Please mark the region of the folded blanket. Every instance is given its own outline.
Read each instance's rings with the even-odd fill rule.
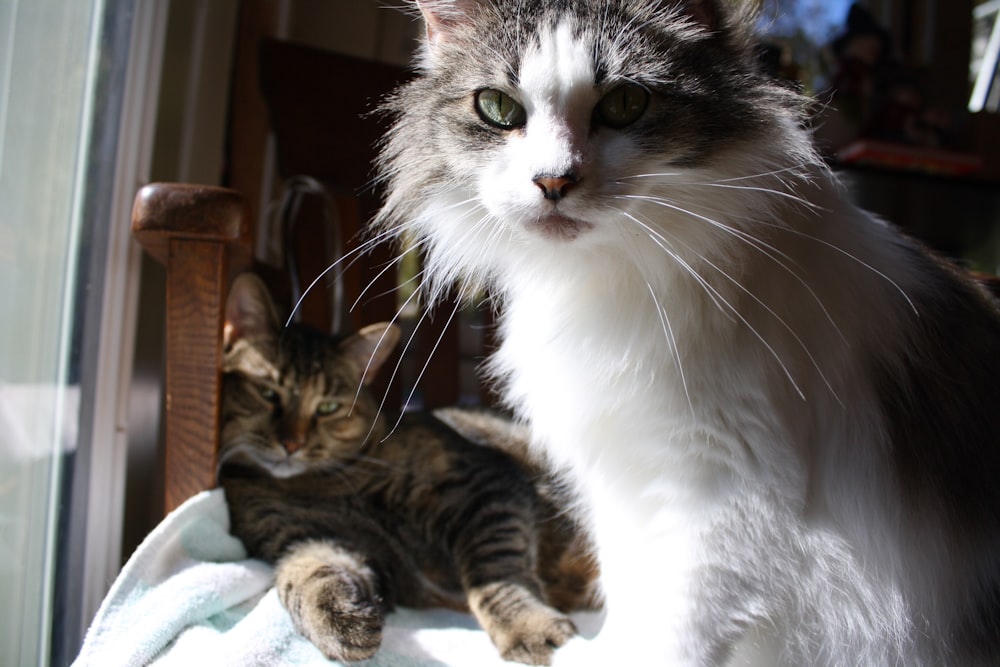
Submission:
[[[221,488],[196,495],[166,517],[136,550],[115,581],[92,622],[74,666],[89,667],[160,665],[231,665],[235,667],[290,665],[336,665],[296,632],[273,587],[273,570],[267,563],[249,558],[241,542],[229,534],[228,512]],[[375,657],[362,663],[366,667],[461,666],[498,667],[511,665],[501,659],[489,639],[470,615],[444,610],[420,610],[400,609],[388,616],[382,647]],[[591,614],[576,619],[585,626],[596,623]]]

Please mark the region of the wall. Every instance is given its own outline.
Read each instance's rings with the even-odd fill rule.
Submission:
[[[332,2],[328,0],[292,0],[287,36],[289,40],[345,54],[404,66],[408,64],[420,25],[414,18],[398,10],[386,7],[386,3],[375,0],[356,0]]]

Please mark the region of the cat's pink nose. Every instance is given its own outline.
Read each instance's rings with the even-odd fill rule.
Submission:
[[[292,439],[285,439],[282,444],[284,448],[288,454],[293,454],[303,448],[305,444],[304,440]]]
[[[543,175],[535,178],[532,180],[541,190],[546,199],[552,201],[560,201],[579,181],[578,177],[571,172],[560,176]]]

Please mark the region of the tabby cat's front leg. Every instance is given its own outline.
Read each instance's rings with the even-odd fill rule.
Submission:
[[[361,556],[333,542],[316,540],[293,544],[276,566],[276,586],[280,600],[288,611],[297,630],[314,644],[328,659],[345,661],[358,661],[371,657],[380,646],[386,608],[379,592],[378,577]]]
[[[470,609],[505,659],[535,665],[550,665],[555,648],[561,646],[576,634],[576,627],[570,619],[541,600],[536,586],[524,585],[509,581],[497,581],[474,587],[468,591]]]
[[[536,554],[534,510],[530,488],[512,488],[508,486],[481,487],[479,496],[468,501],[475,510],[463,517],[463,529],[459,532],[455,550],[470,609],[505,659],[536,665],[550,665],[554,651],[576,634],[576,627],[569,618],[546,603],[536,571]]]

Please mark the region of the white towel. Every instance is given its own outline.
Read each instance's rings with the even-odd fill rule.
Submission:
[[[296,632],[273,587],[273,568],[261,561],[249,559],[241,542],[229,534],[228,512],[221,488],[195,496],[166,517],[147,537],[125,565],[107,595],[89,629],[74,667],[161,666],[230,665],[237,667],[292,665],[336,665]],[[508,667],[472,616],[451,611],[399,609],[388,617],[381,648],[373,658],[362,663],[366,667]],[[593,615],[574,617],[583,626],[594,626]]]

